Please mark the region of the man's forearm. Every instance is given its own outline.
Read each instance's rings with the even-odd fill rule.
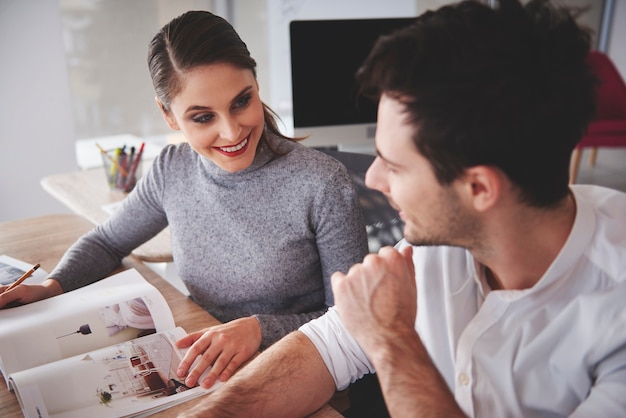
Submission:
[[[391,416],[398,417],[410,416],[415,417],[461,417],[465,416],[456,402],[445,381],[431,360],[418,335],[414,334],[405,338],[398,338],[389,342],[376,353],[372,355],[372,361],[376,369],[386,403]]]
[[[219,389],[215,392],[206,396],[205,400],[192,409],[180,416],[184,418],[207,417],[240,417],[299,417],[312,413],[329,400],[335,391],[334,382],[317,350],[306,336],[299,332],[295,332],[282,339],[249,363]]]

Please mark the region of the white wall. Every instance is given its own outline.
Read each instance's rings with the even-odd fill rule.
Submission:
[[[40,187],[40,179],[49,174],[77,169],[74,148],[73,125],[64,51],[61,35],[58,0],[0,0],[0,56],[2,60],[0,73],[0,222],[52,213],[70,212]]]
[[[75,136],[59,10],[59,0],[0,0],[0,88],[0,222],[14,219],[70,211],[41,189],[40,179],[48,175],[77,169],[74,147]],[[262,72],[270,66],[270,51],[265,49],[270,38],[268,26],[257,30],[247,25],[271,25],[271,16],[267,16],[269,0],[238,0],[235,4],[235,25],[259,62],[262,96],[269,97],[271,83],[281,82]],[[608,52],[622,73],[626,77],[626,8],[626,0],[615,0],[614,14],[609,39]],[[453,0],[406,0],[408,7],[417,7],[418,14],[426,8],[436,8]],[[300,12],[316,0],[282,0],[281,7]],[[339,4],[361,5],[361,0],[334,0]],[[167,0],[155,0],[169,4]],[[583,0],[568,0],[575,3]]]

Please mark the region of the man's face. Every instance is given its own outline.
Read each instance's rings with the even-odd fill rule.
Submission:
[[[454,183],[449,186],[441,186],[436,179],[430,164],[418,151],[413,142],[413,138],[416,128],[408,123],[404,105],[395,99],[383,94],[379,103],[376,142],[378,155],[366,174],[366,185],[385,194],[391,205],[398,210],[405,225],[404,236],[412,245],[460,245],[472,237],[467,235],[475,229],[475,221],[459,199]]]

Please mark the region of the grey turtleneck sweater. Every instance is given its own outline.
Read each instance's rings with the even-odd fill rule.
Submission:
[[[70,248],[49,276],[59,281],[66,292],[98,280],[110,274],[130,252],[169,225],[174,262],[177,272],[195,301],[222,322],[253,315],[260,321],[263,336],[262,349],[321,314],[334,303],[329,280],[334,271],[346,272],[352,264],[361,261],[368,251],[365,228],[357,196],[344,166],[329,156],[299,144],[278,138],[269,138],[282,155],[274,155],[262,141],[251,167],[236,173],[226,172],[209,160],[199,155],[186,143],[166,146],[121,206],[107,221],[85,235]]]

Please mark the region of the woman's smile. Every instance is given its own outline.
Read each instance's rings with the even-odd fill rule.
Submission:
[[[231,157],[235,157],[245,153],[248,147],[249,141],[249,135],[237,144],[232,146],[226,147],[212,147],[216,150],[222,154]]]

